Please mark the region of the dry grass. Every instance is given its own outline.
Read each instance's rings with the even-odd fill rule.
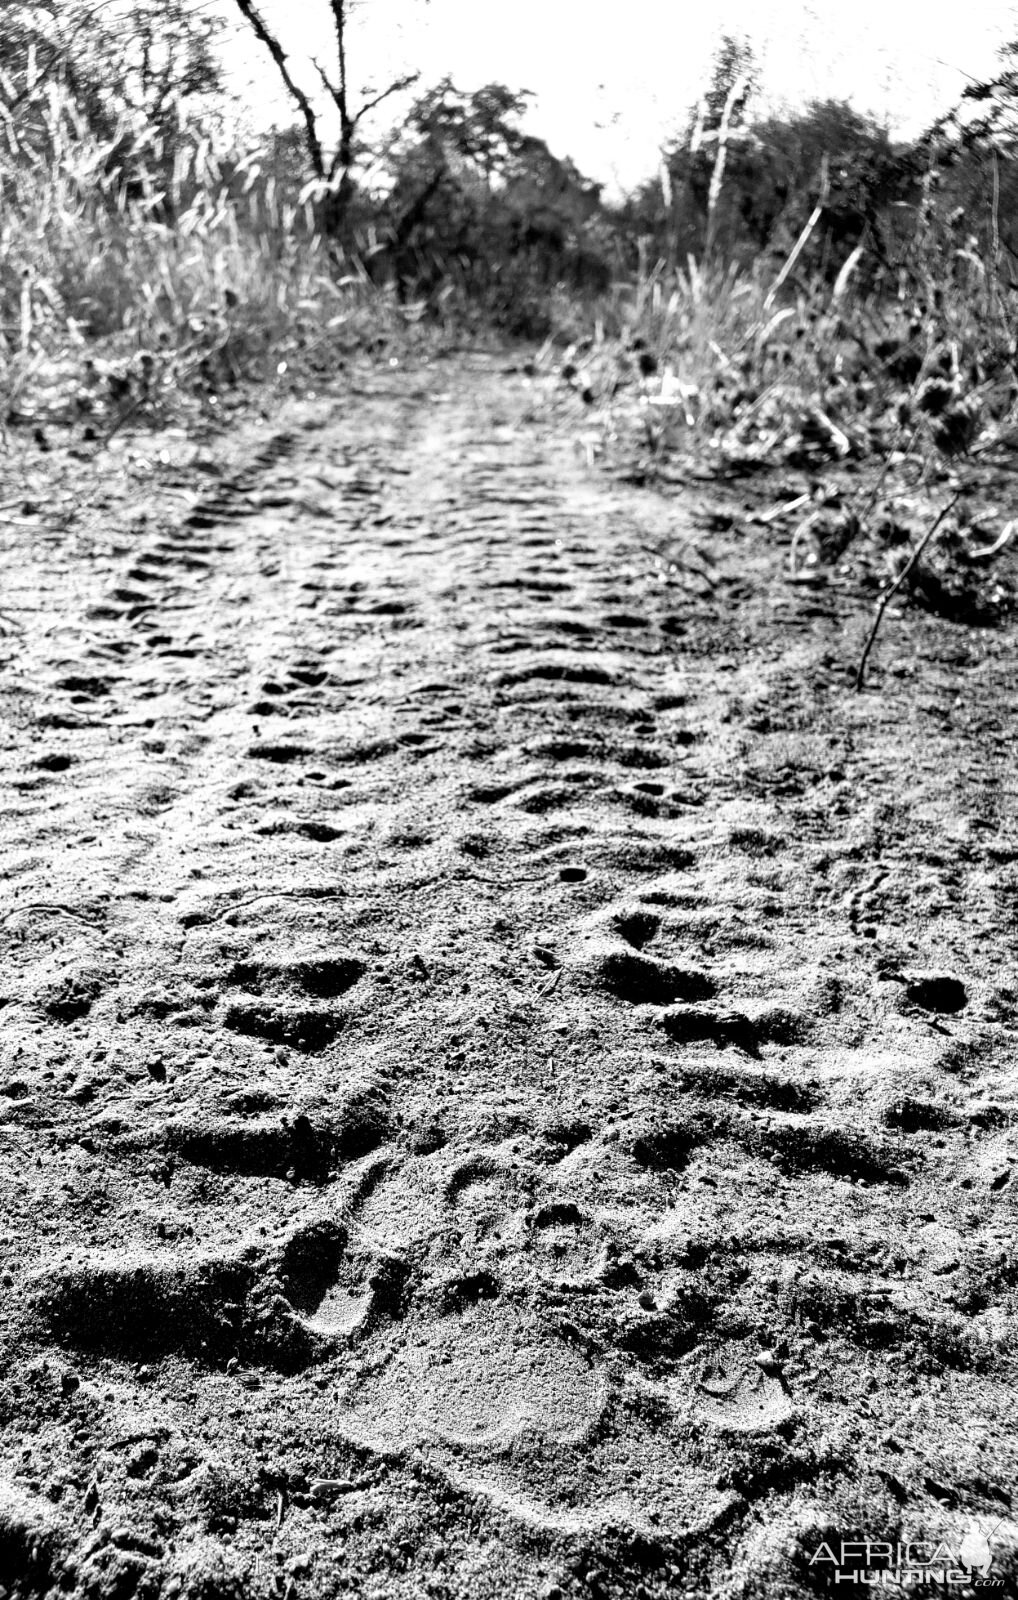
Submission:
[[[832,282],[802,265],[821,211],[817,208],[781,263],[745,270],[692,260],[676,271],[658,261],[590,310],[585,335],[573,338],[561,359],[563,373],[597,418],[602,456],[647,481],[712,476],[720,482],[781,479],[765,521],[788,529],[790,577],[819,583],[860,568],[874,585],[896,581],[911,547],[947,492],[958,502],[909,580],[917,596],[936,610],[966,620],[990,621],[1015,604],[1016,582],[1001,582],[996,557],[1008,549],[1011,536],[1010,476],[1018,437],[1016,326],[990,262],[921,210],[895,281],[864,279],[865,250],[854,248]]]
[[[878,454],[908,421],[939,418],[939,429],[930,428],[952,454],[944,420],[951,417],[967,450],[984,433],[999,435],[1018,419],[1018,389],[1013,361],[1015,333],[988,280],[958,281],[924,301],[921,286],[907,286],[901,294],[854,292],[851,276],[861,257],[854,250],[832,288],[819,278],[777,279],[722,266],[704,267],[693,260],[671,275],[661,261],[599,305],[563,359],[582,368],[594,399],[613,409],[610,422],[632,422],[635,399],[647,452],[665,457],[693,444],[747,464],[756,455],[764,465],[789,460]],[[939,406],[931,393],[936,382],[944,386]]]
[[[359,264],[338,262],[314,227],[308,204],[285,190],[257,154],[242,158],[204,138],[183,142],[169,168],[156,147],[132,163],[130,192],[117,171],[109,172],[108,149],[77,128],[72,107],[55,97],[46,113],[45,137],[32,146],[0,127],[0,407],[7,421],[98,415],[104,428],[126,415],[160,415],[187,396],[214,400],[221,391],[247,379],[266,380],[287,369],[380,339],[405,337],[407,321],[390,296],[371,285]]]

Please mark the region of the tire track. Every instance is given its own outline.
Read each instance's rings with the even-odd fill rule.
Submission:
[[[25,641],[36,710],[7,748],[19,798],[7,816],[0,1177],[10,1223],[4,1336],[13,1396],[0,1428],[36,1441],[0,1492],[0,1524],[25,1594],[93,1594],[271,1593],[269,1574],[314,1549],[308,1593],[417,1594],[423,1549],[445,1594],[809,1594],[800,1558],[817,1527],[849,1528],[865,1494],[873,1539],[912,1521],[951,1537],[991,1510],[1000,1524],[1014,1368],[1014,998],[1005,931],[1014,890],[1006,807],[1006,640],[989,638],[967,717],[931,733],[902,680],[877,703],[853,700],[833,664],[845,623],[786,610],[775,551],[733,532],[701,551],[682,508],[592,476],[522,382],[485,358],[363,378],[355,409],[338,397],[292,405],[273,434],[174,522],[168,515],[66,609],[75,655],[42,629]],[[906,786],[892,782],[903,737],[925,751]],[[921,664],[937,703],[956,693],[949,673]],[[899,625],[923,658],[934,628],[917,618]],[[942,781],[947,769],[972,775],[961,801]],[[788,1532],[777,1557],[760,1524]]]

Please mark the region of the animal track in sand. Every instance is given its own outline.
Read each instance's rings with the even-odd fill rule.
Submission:
[[[710,1145],[732,1141],[748,1154],[773,1161],[780,1170],[796,1175],[821,1170],[842,1179],[864,1179],[872,1183],[906,1185],[909,1179],[902,1166],[902,1148],[873,1134],[846,1130],[834,1123],[825,1123],[808,1111],[798,1115],[776,1112],[763,1121],[714,1101],[694,1103],[684,1114],[638,1134],[631,1148],[636,1161],[651,1168],[683,1170],[694,1151]]]
[[[359,1230],[350,1231],[342,1224],[314,1223],[297,1230],[287,1241],[279,1262],[279,1277],[284,1292],[304,1323],[315,1335],[347,1342],[356,1334],[364,1333],[380,1314],[395,1315],[400,1309],[409,1267],[398,1255],[382,1255],[370,1246],[359,1242]]]
[[[596,915],[575,947],[570,959],[574,982],[603,991],[634,1005],[667,1006],[679,1000],[701,1000],[714,995],[717,986],[708,974],[695,968],[682,966],[647,953],[645,947],[653,942],[661,927],[661,918],[654,913],[627,906]]]
[[[345,953],[322,954],[314,951],[277,958],[242,959],[235,962],[227,974],[227,981],[259,996],[293,991],[322,999],[333,999],[349,991],[367,972],[367,963],[356,955]]]
[[[466,1298],[458,1310],[406,1331],[409,1336],[390,1356],[380,1373],[346,1388],[335,1422],[344,1434],[379,1448],[439,1441],[444,1444],[502,1454],[530,1433],[561,1443],[579,1443],[599,1421],[606,1399],[606,1385],[591,1364],[561,1341],[543,1334],[513,1308],[484,1297]]]
[[[224,1364],[233,1357],[295,1371],[314,1358],[314,1343],[286,1308],[262,1317],[248,1299],[258,1290],[260,1279],[258,1254],[223,1257],[196,1255],[175,1261],[136,1259],[129,1264],[96,1258],[40,1275],[29,1286],[30,1307],[37,1318],[60,1342],[121,1361],[182,1355],[206,1364]]]
[[[222,1015],[223,1026],[231,1031],[310,1054],[321,1052],[334,1042],[345,1026],[346,1018],[344,1011],[318,1006],[310,1006],[288,1001],[273,1002],[265,999],[238,999],[226,1003]]]
[[[607,668],[592,664],[578,663],[558,663],[541,662],[502,673],[495,680],[497,687],[509,687],[542,681],[605,685],[613,685],[618,681],[617,675]]]

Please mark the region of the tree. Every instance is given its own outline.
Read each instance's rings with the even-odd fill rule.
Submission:
[[[884,126],[843,100],[812,101],[795,114],[769,117],[753,125],[754,144],[736,180],[740,211],[750,233],[760,244],[775,242],[785,249],[801,230],[817,200],[821,171],[827,179],[822,214],[809,244],[808,263],[836,274],[855,245],[866,244],[877,261],[888,264],[887,219],[892,205],[910,196],[915,180],[906,149],[895,149]]]
[[[205,13],[194,1],[182,0],[131,0],[129,25],[117,39],[114,58],[119,80],[119,97],[140,122],[168,140],[186,119],[189,107],[222,95],[225,87],[217,48],[226,28],[222,18]]]
[[[396,78],[380,91],[365,89],[362,103],[354,110],[347,58],[349,23],[354,0],[328,0],[336,59],[331,73],[314,61],[323,90],[338,116],[339,136],[330,155],[319,110],[290,70],[289,58],[277,36],[269,28],[253,0],[233,0],[242,17],[273,60],[286,93],[300,116],[310,169],[319,189],[324,230],[334,237],[342,232],[354,189],[353,170],[359,154],[358,137],[363,120],[390,96],[407,90],[418,81],[419,73],[409,73]]]
[[[806,267],[836,274],[853,248],[862,242],[874,266],[887,265],[905,215],[915,221],[906,204],[916,198],[919,169],[912,147],[895,147],[880,123],[843,101],[812,101],[800,110],[755,118],[739,110],[735,127],[729,126],[725,167],[713,207],[713,244],[723,259],[747,262],[772,249],[786,257],[819,199],[821,172],[828,176],[821,218],[813,229],[802,262]],[[711,185],[717,170],[717,143],[696,147],[692,130],[665,154],[665,197],[658,183],[648,183],[622,208],[621,223],[628,234],[646,237],[659,256],[680,260],[686,252],[699,254],[706,245]],[[724,77],[712,99],[716,118]]]
[[[712,66],[710,83],[699,104],[690,114],[687,137],[691,143],[696,143],[694,131],[699,123],[702,136],[716,135],[727,113],[728,125],[733,128],[741,127],[746,119],[747,106],[758,85],[758,69],[752,45],[746,40],[724,33],[717,48]]]
[[[493,185],[503,185],[524,137],[516,124],[526,107],[527,92],[514,93],[500,84],[487,85],[471,94],[461,93],[447,77],[419,98],[411,108],[400,131],[390,143],[386,158],[393,180],[387,207],[390,217],[387,246],[384,252],[402,297],[414,286],[427,286],[430,276],[458,268],[461,275],[482,250],[479,239],[485,229]]]
[[[36,4],[10,4],[4,15],[3,65],[0,71],[0,101],[5,129],[21,147],[43,155],[54,135],[52,89],[59,87],[78,134],[84,132],[108,146],[106,172],[122,172],[127,182],[143,150],[146,166],[172,169],[180,138],[200,105],[204,116],[225,91],[217,47],[224,25],[220,19],[205,14],[198,0],[133,0],[121,18],[89,0],[71,0],[66,5],[44,0]]]
[[[35,155],[44,158],[50,153],[54,134],[52,92],[55,87],[63,91],[82,125],[98,137],[108,137],[113,130],[107,100],[88,39],[78,40],[92,19],[78,7],[60,12],[54,0],[30,5],[14,2],[3,13],[3,52],[0,64],[0,126],[12,153],[23,157]]]
[[[1002,47],[999,53],[1000,69],[994,77],[984,81],[972,81],[963,91],[960,104],[935,126],[934,133],[952,129],[965,149],[990,144],[1013,153],[1018,134],[1018,40],[1013,40]]]
[[[724,176],[734,148],[745,143],[749,104],[756,87],[758,72],[751,44],[728,34],[722,36],[712,65],[710,82],[697,104],[689,112],[684,132],[663,151],[662,165],[665,170],[668,253],[673,262],[683,253],[704,253],[717,244],[725,231],[720,203],[724,190]]]
[[[401,295],[426,294],[442,282],[485,304],[500,319],[514,307],[520,314],[550,282],[607,275],[591,222],[600,214],[600,186],[588,183],[569,160],[557,158],[543,141],[519,127],[529,95],[495,83],[466,94],[446,79],[417,100],[386,154],[393,181],[387,204],[390,215],[387,246],[378,259],[391,271]]]
[[[1018,131],[1018,39],[1007,42],[999,52],[999,71],[984,81],[974,80],[967,85],[958,104],[929,128],[918,145],[929,167],[938,173],[940,192],[938,197],[940,214],[969,240],[966,249],[970,256],[973,246],[992,259],[996,270],[1012,291],[1018,282]]]

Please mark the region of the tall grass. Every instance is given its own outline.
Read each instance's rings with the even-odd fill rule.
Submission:
[[[72,106],[57,93],[50,96],[28,141],[9,125],[0,124],[0,400],[7,413],[27,407],[55,411],[91,384],[100,405],[104,381],[122,401],[130,388],[136,401],[151,407],[184,391],[211,392],[246,378],[265,378],[285,365],[399,328],[401,320],[387,296],[374,289],[356,265],[344,266],[316,229],[311,203],[288,190],[263,153],[241,154],[207,136],[182,138],[170,155],[153,139],[136,144],[123,164],[124,133],[110,147],[81,128]]]
[[[779,263],[760,261],[748,269],[708,257],[678,266],[643,262],[634,280],[621,282],[589,314],[587,339],[577,341],[590,394],[605,406],[608,428],[630,427],[651,453],[664,458],[677,451],[714,446],[747,464],[754,455],[762,465],[852,456],[860,460],[883,454],[912,423],[945,457],[992,445],[1018,421],[1018,381],[1015,364],[1016,322],[1001,292],[997,273],[970,238],[961,243],[931,211],[919,206],[895,273],[868,271],[865,243],[852,248],[832,278],[810,261],[808,248],[823,211],[820,202]],[[627,377],[638,377],[638,405]]]

